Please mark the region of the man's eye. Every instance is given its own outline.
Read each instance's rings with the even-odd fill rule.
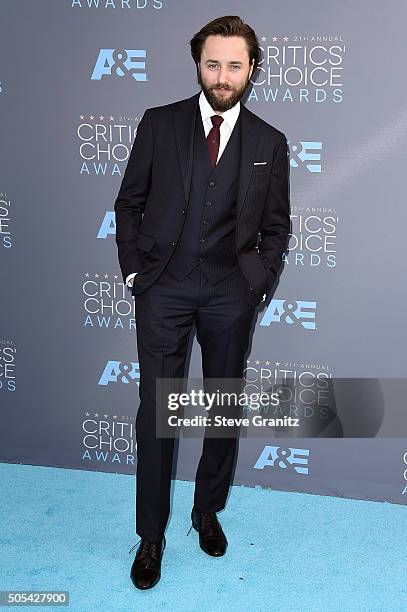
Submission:
[[[211,68],[216,68],[219,66],[216,64],[208,64],[208,68],[213,69]],[[231,66],[233,70],[238,70],[240,69],[240,65],[233,65]]]

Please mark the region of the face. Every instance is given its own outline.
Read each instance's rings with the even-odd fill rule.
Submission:
[[[219,35],[209,35],[202,48],[201,57],[198,66],[198,81],[208,101],[214,110],[219,113],[224,112],[236,104],[243,96],[248,86],[253,70],[253,63],[249,64],[249,57],[245,38],[238,36],[226,37]]]

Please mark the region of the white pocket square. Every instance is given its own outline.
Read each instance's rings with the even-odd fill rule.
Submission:
[[[254,162],[254,165],[266,165],[267,163],[267,161],[263,161],[259,162]]]

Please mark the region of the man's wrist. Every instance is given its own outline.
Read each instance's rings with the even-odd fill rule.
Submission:
[[[136,272],[127,276],[126,280],[126,284],[128,287],[132,287],[134,278],[137,273],[138,272]]]

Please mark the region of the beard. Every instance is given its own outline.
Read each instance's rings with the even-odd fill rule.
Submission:
[[[243,96],[250,82],[250,77],[247,77],[246,81],[241,87],[237,88],[218,83],[209,87],[202,81],[199,67],[198,69],[198,82],[202,89],[202,90],[213,110],[223,113],[233,107]],[[233,92],[226,97],[220,97],[216,94],[215,89],[224,89]]]

